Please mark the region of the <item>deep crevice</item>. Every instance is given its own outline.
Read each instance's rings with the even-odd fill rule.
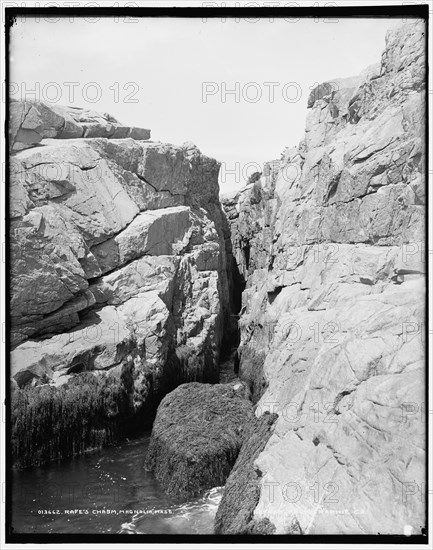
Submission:
[[[250,260],[250,245],[248,241],[242,248],[242,249],[244,256],[245,263],[247,271],[249,270]]]

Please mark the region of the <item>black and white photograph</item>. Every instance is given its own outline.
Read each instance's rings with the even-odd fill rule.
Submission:
[[[2,64],[1,327],[2,457],[1,548],[123,548],[127,545],[236,546],[315,548],[427,548],[432,544],[429,523],[431,496],[429,423],[433,409],[429,379],[431,231],[428,184],[432,176],[429,111],[433,88],[429,68],[431,2],[371,1],[308,2],[156,1],[150,2],[4,2]]]

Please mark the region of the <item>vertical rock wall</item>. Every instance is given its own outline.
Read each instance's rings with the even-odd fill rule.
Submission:
[[[318,86],[310,95],[305,137],[297,148],[287,149],[281,160],[268,164],[261,178],[234,195],[224,197],[223,204],[231,226],[233,249],[239,271],[246,282],[241,311],[240,375],[254,393],[257,417],[267,411],[279,414],[272,436],[254,463],[260,475],[260,495],[252,520],[270,522],[276,533],[420,534],[425,524],[425,426],[424,409],[425,385],[424,313],[425,309],[424,247],[425,233],[425,31],[423,22],[412,21],[388,33],[381,63],[355,78],[335,80]],[[224,531],[223,518],[217,528]]]

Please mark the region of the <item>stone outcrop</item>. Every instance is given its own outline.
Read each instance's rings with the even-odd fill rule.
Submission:
[[[15,116],[11,116],[11,130],[16,143],[26,143],[26,148],[11,155],[10,191],[11,295],[12,347],[11,372],[13,383],[20,388],[44,384],[60,386],[77,374],[89,371],[119,378],[128,370],[128,392],[133,412],[138,413],[152,397],[155,403],[180,383],[195,380],[217,383],[219,375],[218,365],[224,327],[230,326],[229,287],[226,245],[229,241],[226,222],[218,198],[218,162],[204,155],[191,142],[179,146],[143,140],[149,132],[123,127],[107,115],[14,102],[11,109],[25,121],[17,125]],[[23,128],[37,133],[41,140],[29,139],[23,137]],[[65,134],[71,116],[80,128]],[[109,123],[115,130],[104,131]]]
[[[125,138],[129,137],[136,140],[149,140],[151,130],[126,126],[107,113],[102,114],[92,110],[87,110],[75,107],[62,107],[54,104],[50,106],[42,102],[18,101],[10,99],[10,111],[9,134],[11,151],[19,151],[36,145],[46,138],[68,139],[88,137]]]
[[[205,490],[224,485],[236,460],[244,440],[244,426],[254,420],[251,402],[248,399],[248,393],[241,383],[219,384],[209,384],[189,383],[180,386],[164,398],[158,407],[145,464],[148,469],[152,470],[164,489],[168,494],[188,499],[201,495]]]
[[[240,314],[240,377],[252,390],[258,418],[267,411],[279,414],[273,433],[255,461],[255,468],[261,472],[259,496],[250,520],[274,525],[275,533],[318,534],[420,534],[425,525],[425,423],[424,419],[425,375],[424,320],[425,296],[424,259],[425,217],[425,29],[422,21],[412,21],[388,33],[381,65],[370,67],[361,77],[334,80],[320,85],[310,96],[305,136],[298,147],[288,148],[280,159],[267,165],[260,178],[235,194],[224,197],[223,204],[231,226],[233,253],[245,286]],[[231,530],[232,521],[219,515],[218,531]]]

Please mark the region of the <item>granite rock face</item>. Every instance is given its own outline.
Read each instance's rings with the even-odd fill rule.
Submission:
[[[60,386],[76,374],[89,371],[119,376],[128,368],[129,392],[133,408],[138,411],[152,395],[161,397],[180,383],[194,380],[217,382],[219,357],[224,327],[229,325],[229,288],[226,253],[227,229],[218,196],[219,162],[205,156],[191,142],[180,146],[142,140],[149,133],[127,128],[121,135],[117,121],[105,115],[49,108],[43,105],[13,102],[11,109],[25,120],[17,129],[14,114],[11,118],[11,133],[16,136],[14,143],[22,143],[22,128],[37,132],[40,139],[35,147],[33,138],[26,141],[26,148],[12,154],[10,176],[11,260],[12,380],[20,388],[43,384]],[[69,115],[81,129],[64,134],[69,122]],[[104,135],[106,124],[111,124],[115,129]]]
[[[425,351],[424,347],[425,269],[424,245],[425,191],[425,31],[423,22],[412,21],[388,33],[381,63],[368,69],[360,77],[334,80],[319,86],[309,98],[305,137],[297,147],[287,149],[281,159],[268,164],[259,180],[222,200],[231,228],[233,252],[246,287],[242,297],[239,377],[248,383],[254,397],[258,418],[267,411],[279,414],[272,436],[254,462],[260,477],[260,493],[252,520],[270,522],[278,533],[420,534],[425,524]],[[218,530],[231,529],[221,521]]]

